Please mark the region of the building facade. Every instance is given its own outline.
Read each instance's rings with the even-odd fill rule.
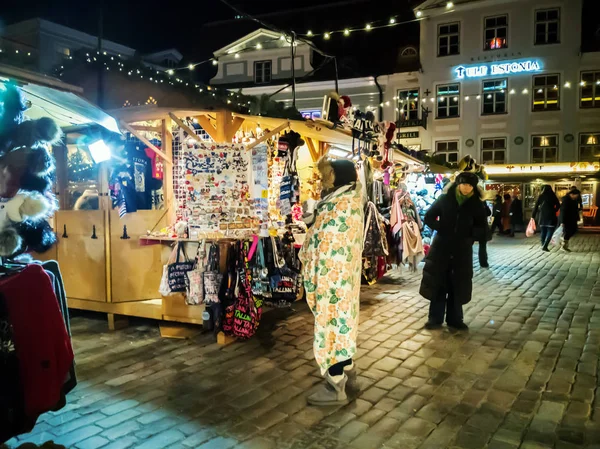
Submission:
[[[399,89],[396,93],[401,118],[421,118],[424,107],[429,111],[426,131],[420,127],[419,139],[410,142],[426,150],[440,162],[455,163],[467,154],[492,167],[507,167],[496,171],[499,176],[526,170],[531,177],[543,178],[548,172],[542,165],[559,167],[561,163],[586,165],[600,160],[600,53],[582,53],[582,0],[483,0],[450,2],[437,0],[427,0],[415,10],[415,16],[421,19],[420,58],[422,68],[418,85]],[[562,176],[569,187],[578,174],[564,169]],[[524,186],[524,195],[534,197],[531,187]],[[595,166],[590,165],[587,171],[593,172]]]

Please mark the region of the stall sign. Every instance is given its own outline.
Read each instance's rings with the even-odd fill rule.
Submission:
[[[402,139],[406,139],[419,138],[419,131],[412,131],[408,132],[400,132],[397,134],[397,138]]]
[[[461,65],[453,69],[458,79],[471,78],[476,78],[488,76],[508,75],[509,74],[537,72],[542,69],[542,63],[538,60],[527,60],[523,61],[516,61],[501,63],[493,63],[477,65],[465,66]]]
[[[318,109],[312,110],[313,109],[309,110],[301,110],[300,112],[303,118],[305,119],[309,119],[313,120],[322,118],[322,112],[320,109],[316,110]]]

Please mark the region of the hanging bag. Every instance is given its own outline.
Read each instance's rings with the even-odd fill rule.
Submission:
[[[161,280],[159,287],[159,293],[163,296],[167,296],[171,294],[171,290],[169,286],[169,265],[175,262],[177,254],[177,247],[174,247],[171,253],[167,262],[163,267],[163,270]]]
[[[275,303],[279,303],[288,304],[294,302],[298,296],[299,274],[287,267],[284,260],[280,257],[279,252],[275,238],[271,236],[271,241],[275,267],[270,277],[270,284],[272,295],[272,301]]]
[[[238,261],[238,278],[239,286],[234,308],[233,321],[233,335],[241,339],[249,339],[254,335],[259,324],[262,310],[262,300],[254,300],[251,287],[251,276],[247,256],[246,243],[240,243]]]
[[[526,232],[526,237],[531,237],[535,235],[536,230],[536,226],[534,218],[531,218],[527,227]]]
[[[238,280],[239,274],[239,245],[235,244],[228,247],[227,260],[227,274],[223,277],[219,297],[223,314],[222,325],[223,332],[227,335],[233,335],[233,328],[235,305],[239,284]]]
[[[267,299],[271,298],[271,294],[269,278],[269,271],[266,264],[264,252],[264,247],[262,239],[259,239],[255,255],[254,264],[252,271],[252,292],[255,297],[260,298]]]
[[[188,259],[182,242],[179,242],[177,248],[177,254],[175,262],[168,265],[168,284],[171,292],[186,292],[186,274],[194,268],[194,262]],[[180,257],[183,252],[183,259]]]
[[[561,242],[561,239],[564,233],[564,229],[562,224],[558,226],[551,238],[550,244],[553,246],[559,246]]]
[[[199,243],[193,270],[187,272],[186,281],[187,279],[186,290],[186,304],[191,305],[198,305],[203,303],[204,299],[204,272],[205,268],[204,264],[205,254],[205,240]]]
[[[204,303],[208,305],[211,304],[219,303],[219,292],[223,277],[219,270],[219,264],[220,256],[218,244],[212,243],[209,249],[209,254],[205,272],[203,273]]]

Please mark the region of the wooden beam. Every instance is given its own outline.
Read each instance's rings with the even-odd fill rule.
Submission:
[[[128,124],[120,120],[120,125],[127,130],[146,145],[164,160],[168,165],[172,166],[172,159],[170,158],[162,151],[154,145],[144,136],[137,131]]]
[[[196,134],[194,130],[187,125],[180,119],[172,113],[168,113],[169,117],[184,131],[193,139],[202,144],[204,141]]]
[[[160,133],[162,128],[159,126],[155,126],[135,125],[130,125],[131,127],[137,131],[149,132],[153,132]]]
[[[290,126],[288,121],[280,125],[271,131],[265,134],[260,138],[245,147],[247,148],[245,149],[249,150],[272,137],[273,135],[277,134],[283,130]]]
[[[316,149],[313,141],[312,138],[306,137],[305,139],[311,158],[313,162],[317,162],[319,158],[319,155]]]
[[[167,224],[173,224],[176,220],[176,213],[177,209],[174,196],[173,171],[171,165],[163,170],[163,192],[165,208],[167,211]],[[162,148],[167,156],[172,159],[173,153],[173,144],[172,125],[171,118],[169,117],[162,120],[161,140]]]
[[[211,123],[208,117],[204,115],[199,116],[195,117],[200,125],[212,139],[216,142],[217,140],[217,134],[215,126]]]
[[[216,114],[216,143],[232,143],[227,141],[227,129],[232,120],[232,115],[231,111],[225,110],[217,110],[215,116]]]
[[[235,136],[235,135],[245,120],[243,117],[241,117],[237,116],[233,118],[232,122],[228,123],[227,126],[226,136],[227,142],[231,142]]]

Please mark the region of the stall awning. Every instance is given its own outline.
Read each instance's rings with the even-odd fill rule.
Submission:
[[[25,114],[32,119],[49,116],[54,119],[61,128],[75,126],[97,124],[112,132],[120,134],[119,128],[115,119],[99,108],[80,96],[82,90],[76,86],[72,86],[55,79],[42,76],[38,74],[8,66],[0,65],[0,81],[15,81],[21,89],[26,97],[32,104],[31,108]]]

